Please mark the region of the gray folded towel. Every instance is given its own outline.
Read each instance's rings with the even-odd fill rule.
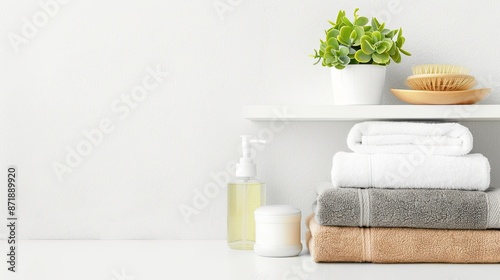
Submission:
[[[318,196],[314,206],[316,220],[320,225],[370,227],[401,227],[447,229],[475,229],[500,228],[500,189],[485,192],[475,191],[446,190],[378,189],[332,188],[326,190]]]

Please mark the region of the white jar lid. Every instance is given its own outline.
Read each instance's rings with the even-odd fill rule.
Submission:
[[[255,219],[256,223],[285,223],[300,222],[301,216],[301,211],[293,206],[287,205],[268,205],[257,208],[254,213],[255,215]]]

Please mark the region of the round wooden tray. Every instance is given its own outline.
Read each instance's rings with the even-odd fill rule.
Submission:
[[[480,89],[472,89],[460,91],[426,91],[418,90],[396,89],[391,89],[392,93],[399,99],[408,103],[421,105],[425,104],[430,105],[449,105],[470,104],[474,104],[488,97],[491,90],[490,88],[482,88]]]

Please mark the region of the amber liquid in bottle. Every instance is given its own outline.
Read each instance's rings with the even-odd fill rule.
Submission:
[[[230,248],[242,250],[252,250],[255,243],[255,224],[254,211],[261,206],[265,204],[265,184],[257,180],[251,179],[240,178],[228,184],[228,193],[227,228],[228,244]]]

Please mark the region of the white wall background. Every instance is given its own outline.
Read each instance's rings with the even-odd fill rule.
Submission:
[[[411,0],[331,1],[222,0],[172,1],[69,1],[15,52],[8,38],[10,32],[20,35],[26,18],[30,21],[40,11],[39,0],[27,1],[0,1],[0,113],[0,167],[15,163],[19,169],[19,234],[21,238],[42,239],[224,239],[226,227],[226,193],[224,188],[187,225],[179,211],[179,204],[192,205],[193,193],[214,181],[210,174],[224,172],[227,163],[238,158],[239,134],[263,134],[270,129],[270,123],[253,123],[241,118],[241,108],[248,104],[326,104],[331,102],[329,70],[312,64],[313,60],[308,57],[339,9],[345,9],[350,13],[359,6],[363,15],[377,16],[393,28],[402,26],[407,39],[406,47],[414,56],[403,58],[403,63],[389,66],[387,87],[402,87],[412,65],[423,63],[454,63],[468,66],[484,86],[493,87],[493,94],[485,103],[499,103],[500,78],[496,31],[500,1],[452,1]],[[330,160],[335,151],[346,150],[345,139],[352,122],[327,123],[288,123],[283,130],[273,132],[273,138],[257,158],[260,176],[268,185],[268,203],[273,204],[293,204],[309,215],[316,185],[329,179]],[[66,173],[60,183],[51,167],[54,161],[63,163],[67,145],[74,148],[84,137],[82,131],[94,129],[106,117],[113,122],[115,129],[70,173]],[[122,121],[110,108],[112,102],[142,83],[148,68],[160,65],[169,72],[168,77]],[[475,152],[483,152],[492,162],[492,184],[499,185],[500,152],[497,148],[500,125],[494,122],[466,123],[475,136]],[[0,213],[5,213],[6,190],[2,186],[0,193]],[[214,3],[225,3],[232,8],[220,15],[214,7]],[[399,104],[388,92],[383,103]],[[0,226],[0,237],[5,238],[7,229]]]

